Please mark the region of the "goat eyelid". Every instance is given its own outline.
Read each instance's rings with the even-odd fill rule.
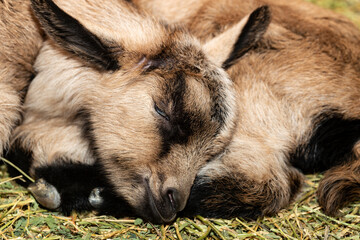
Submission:
[[[137,63],[134,68],[140,68],[140,66],[143,70],[145,68],[146,70],[147,66],[148,68],[147,63],[148,60],[145,56],[141,58]]]
[[[170,120],[169,116],[164,112],[166,111],[161,110],[157,105],[155,102],[154,107],[154,108],[158,115],[159,115],[165,119],[165,120],[170,121]]]

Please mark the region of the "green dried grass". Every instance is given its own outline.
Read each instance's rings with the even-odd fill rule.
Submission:
[[[266,217],[253,222],[238,218],[228,220],[218,219],[210,219],[199,216],[192,219],[188,218],[178,218],[172,225],[154,225],[144,222],[140,219],[118,219],[107,216],[97,216],[93,213],[79,214],[73,213],[71,217],[66,217],[56,212],[50,212],[41,208],[30,194],[23,188],[13,183],[14,178],[9,178],[4,165],[0,169],[0,239],[135,239],[239,239],[360,239],[360,203],[354,203],[342,210],[343,216],[338,218],[334,218],[324,215],[319,208],[314,193],[322,175],[307,175],[304,190],[296,202],[273,217]]]
[[[359,26],[360,26],[360,0],[306,0],[308,1],[316,4],[325,8],[328,8],[340,13],[346,16],[354,22]]]
[[[296,202],[273,217],[266,217],[253,222],[238,218],[228,220],[216,219],[209,219],[198,216],[192,219],[186,218],[179,218],[171,225],[154,225],[144,222],[140,219],[117,219],[107,216],[97,216],[93,213],[79,214],[73,213],[71,217],[66,217],[56,212],[50,212],[41,208],[27,190],[15,184],[13,180],[24,177],[9,178],[5,166],[0,166],[0,239],[139,239],[219,239],[330,239],[355,240],[360,238],[360,203],[354,203],[342,210],[343,216],[338,218],[329,217],[321,213],[314,194],[322,175],[307,175],[306,180],[306,186]],[[360,0],[308,0],[346,15],[360,26]]]

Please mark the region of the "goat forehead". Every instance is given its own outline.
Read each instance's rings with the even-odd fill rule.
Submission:
[[[170,105],[174,114],[184,112],[192,113],[192,117],[201,117],[198,115],[211,115],[214,121],[224,117],[219,116],[219,109],[222,111],[227,111],[226,106],[228,87],[222,82],[226,76],[215,70],[207,71],[202,73],[191,71],[187,69],[179,69],[179,70],[168,72],[164,71],[161,73],[160,88],[161,89],[159,97],[163,103]]]
[[[161,122],[158,126],[164,142],[163,151],[167,152],[170,148],[170,144],[186,144],[191,136],[191,139],[210,137],[214,137],[225,122],[227,108],[226,105],[226,92],[219,79],[213,79],[214,75],[187,74],[183,71],[179,71],[164,80],[163,91],[161,98],[169,110],[168,112],[170,120],[166,127]],[[204,139],[199,139],[203,141]]]

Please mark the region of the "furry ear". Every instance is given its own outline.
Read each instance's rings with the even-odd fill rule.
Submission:
[[[115,70],[120,68],[119,64],[116,58],[104,41],[99,38],[82,25],[78,20],[69,15],[61,9],[51,0],[31,0],[33,9],[41,24],[47,33],[49,35],[61,46],[66,50],[93,64],[96,67],[101,70]],[[119,47],[116,49],[118,53],[123,48]]]
[[[226,69],[230,67],[252,47],[258,42],[266,31],[268,27],[271,20],[271,16],[270,11],[268,6],[263,6],[258,8],[249,15],[242,19],[240,22],[211,40],[204,45],[204,48],[211,60]]]

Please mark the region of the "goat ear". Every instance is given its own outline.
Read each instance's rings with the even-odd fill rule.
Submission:
[[[226,69],[233,65],[236,61],[240,58],[252,47],[258,42],[266,31],[268,27],[271,20],[269,6],[263,6],[258,8],[249,15],[243,18],[240,22],[211,40],[204,45],[204,48],[210,59],[219,65]]]
[[[86,28],[77,20],[62,10],[51,0],[31,0],[33,9],[41,24],[47,33],[49,35],[66,50],[93,64],[93,65],[101,70],[115,70],[120,68],[119,64],[114,54],[110,51],[110,47],[105,44],[103,40],[100,39]]]

